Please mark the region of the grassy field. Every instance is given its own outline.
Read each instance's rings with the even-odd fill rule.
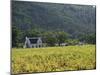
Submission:
[[[85,45],[83,46],[74,46],[58,47],[54,47],[38,48],[30,48],[22,49],[24,48],[17,49],[13,48],[12,51],[12,72],[13,74],[22,73],[28,73],[45,72],[61,71],[78,70],[84,70],[95,69],[96,67],[95,50],[95,45]]]

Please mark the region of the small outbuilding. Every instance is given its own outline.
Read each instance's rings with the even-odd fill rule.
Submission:
[[[41,37],[34,37],[32,38],[26,37],[25,41],[24,48],[38,48],[43,46],[42,40]]]

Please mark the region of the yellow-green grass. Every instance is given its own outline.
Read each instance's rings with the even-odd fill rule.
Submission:
[[[96,64],[95,53],[96,52],[95,45],[85,45],[81,46],[74,46],[58,47],[53,47],[37,48],[24,48],[26,49],[21,48],[17,49],[18,48],[13,48],[12,51],[12,72],[13,74],[24,73],[28,73],[45,72],[62,71],[79,70],[87,70],[94,69],[96,68]]]

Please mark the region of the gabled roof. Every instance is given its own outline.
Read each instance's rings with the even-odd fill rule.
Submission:
[[[41,37],[27,37],[25,38],[29,40],[31,44],[36,44],[39,39],[41,39]]]
[[[34,44],[37,43],[38,39],[39,38],[36,39],[32,38],[28,40],[30,40],[30,43]]]

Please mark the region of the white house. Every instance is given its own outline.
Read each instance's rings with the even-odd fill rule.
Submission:
[[[41,37],[34,37],[32,38],[26,37],[25,41],[24,48],[36,48],[44,46],[43,45]]]

